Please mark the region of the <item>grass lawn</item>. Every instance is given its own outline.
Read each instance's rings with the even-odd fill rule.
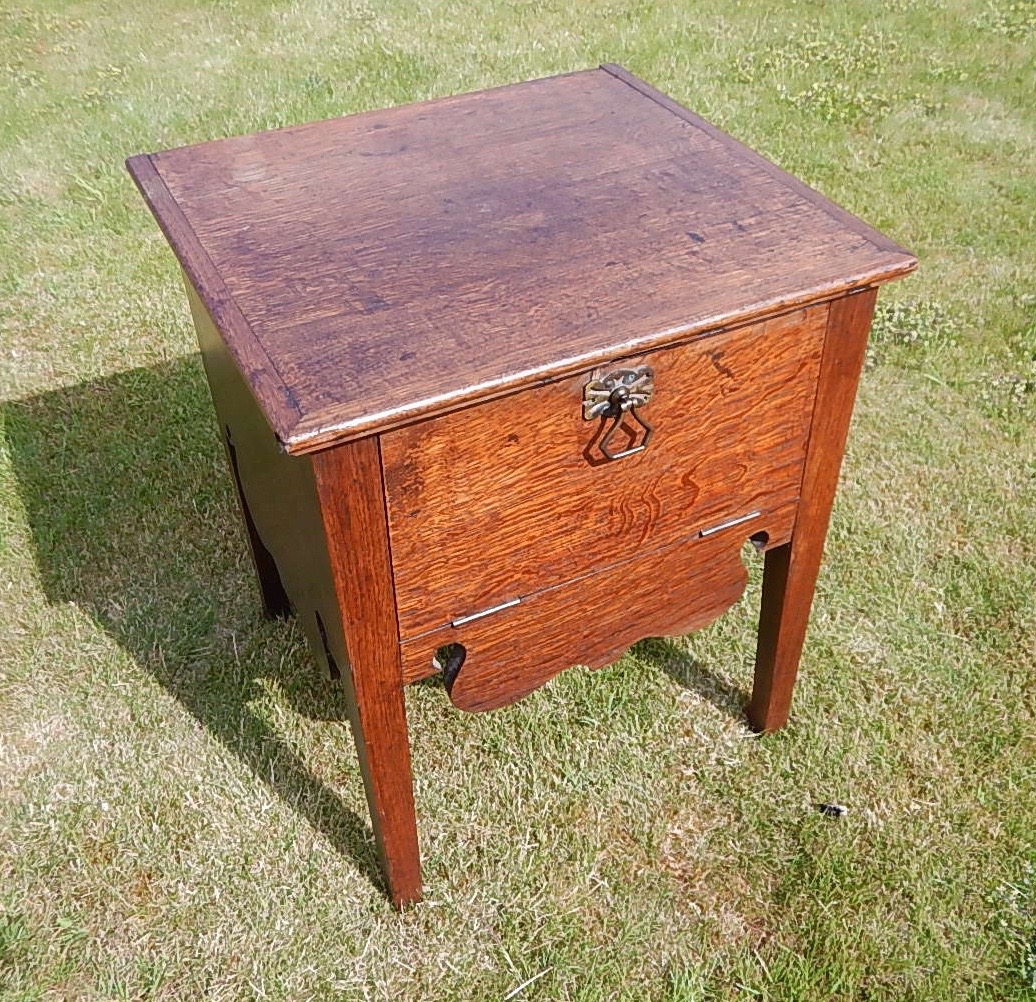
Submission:
[[[848,0],[844,2],[425,2],[174,0],[151,6],[119,0],[4,0],[0,19],[0,999],[92,999],[988,1000],[1036,999],[1036,6],[1033,0]],[[295,625],[263,621],[176,266],[121,163],[130,154],[617,61],[796,173],[918,254],[919,273],[883,291],[790,727],[763,740],[749,734],[739,713],[751,676],[759,564],[744,600],[710,629],[691,638],[644,641],[599,675],[573,670],[514,707],[489,715],[457,714],[434,683],[408,691],[428,900],[398,916],[377,887],[365,801],[340,692],[318,676]],[[849,805],[845,819],[821,817],[818,800]]]

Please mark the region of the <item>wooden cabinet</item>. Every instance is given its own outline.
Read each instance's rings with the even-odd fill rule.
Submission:
[[[266,610],[298,615],[317,655],[349,690],[357,746],[388,887],[397,905],[420,897],[420,873],[403,695],[403,685],[442,670],[450,698],[465,711],[497,708],[523,696],[572,664],[604,665],[643,635],[684,633],[705,625],[738,599],[746,581],[740,551],[748,538],[767,553],[751,724],[772,731],[786,720],[878,284],[911,271],[912,255],[619,67],[611,66],[506,88],[131,158],[128,165],[182,266]]]

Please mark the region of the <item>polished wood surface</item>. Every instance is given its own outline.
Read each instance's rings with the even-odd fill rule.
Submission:
[[[180,206],[173,198],[149,156],[137,156],[127,161],[127,167],[179,260],[189,287],[202,305],[216,333],[224,341],[224,350],[235,363],[273,430],[292,426],[299,420],[300,412],[294,393],[283,382],[265,349],[252,335],[251,328],[226,286],[221,274],[212,261],[197,244],[197,239]]]
[[[876,288],[838,300],[831,306],[802,485],[801,499],[791,542],[768,553],[766,559],[753,693],[747,711],[750,723],[758,731],[773,731],[786,724],[834,498],[876,298]]]
[[[609,463],[596,447],[608,419],[584,420],[581,399],[591,372],[385,434],[382,443],[401,636],[410,638],[519,595],[565,581],[637,552],[657,549],[725,519],[777,507],[797,497],[827,317],[826,305],[600,368],[602,373],[621,365],[649,364],[654,370],[654,396],[641,412],[656,430],[645,452]]]
[[[738,143],[629,75],[610,68],[131,158],[129,167],[287,451],[304,452],[507,393],[687,336],[789,309],[908,272],[915,264],[913,257]]]
[[[399,907],[421,899],[421,876],[407,725],[403,691],[387,527],[381,485],[380,457],[376,440],[369,438],[318,454],[313,463],[342,624],[347,638],[349,666],[341,675],[350,695],[354,736],[382,867],[393,902]]]
[[[519,604],[457,627],[449,626],[402,644],[402,668],[408,681],[433,673],[432,658],[439,648],[460,643],[465,651],[464,661],[448,689],[454,705],[469,712],[495,709],[518,700],[574,664],[597,669],[613,662],[631,645],[644,637],[681,635],[705,627],[741,597],[747,578],[740,551],[749,535],[764,533],[772,545],[789,538],[796,508],[791,503],[778,510],[765,512],[756,521],[703,538],[695,537],[656,551],[632,555],[620,563],[601,566],[587,576],[523,597]]]
[[[738,147],[741,158],[814,204],[826,214],[844,226],[846,230],[856,232],[868,242],[893,254],[912,256],[893,240],[873,228],[796,177],[787,173],[750,147],[745,146],[710,122],[702,118],[617,64],[602,64],[601,69],[616,77],[679,117],[695,128],[722,143]]]

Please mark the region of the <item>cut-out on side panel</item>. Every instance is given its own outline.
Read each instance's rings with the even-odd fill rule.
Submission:
[[[764,531],[760,531],[752,534],[748,539],[757,550],[762,551],[768,547],[770,542],[770,537],[768,532]]]
[[[237,450],[229,425],[224,427],[224,436],[228,459],[249,541],[258,579],[265,614],[270,618],[282,618],[291,614],[292,606],[281,580],[275,560],[263,542],[253,517],[240,472]]]
[[[321,642],[330,678],[337,681],[341,676],[341,671],[330,649],[326,629],[322,618],[319,612],[315,612],[315,619]]]
[[[425,676],[432,651],[462,647],[464,655],[447,689],[456,707],[471,711],[490,710],[516,701],[575,663],[595,668],[612,663],[633,643],[646,636],[685,634],[706,626],[740,598],[748,577],[740,554],[746,535],[736,528],[713,536],[695,539],[633,558],[608,571],[586,576],[525,598],[517,605],[457,627],[447,627],[401,644],[404,677],[411,680]],[[787,538],[796,511],[793,504],[764,517],[770,539]],[[535,643],[515,644],[515,637],[534,639]]]
[[[432,661],[434,669],[442,674],[447,693],[452,691],[453,684],[466,658],[466,649],[461,643],[451,643],[443,646],[438,649]]]

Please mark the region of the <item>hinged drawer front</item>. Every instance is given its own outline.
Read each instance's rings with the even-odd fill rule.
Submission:
[[[481,616],[461,621],[401,644],[401,667],[406,683],[433,674],[433,655],[442,669],[450,699],[458,708],[471,711],[494,709],[518,700],[576,662],[594,669],[616,661],[631,644],[644,637],[685,634],[704,627],[739,599],[748,578],[742,559],[743,538],[731,527],[715,534],[688,539],[662,549],[635,555],[621,563],[557,587],[549,588]],[[759,519],[773,545],[789,539],[797,505],[791,503]]]
[[[489,607],[572,579],[635,554],[661,548],[726,519],[771,510],[797,498],[828,309],[821,305],[748,327],[656,352],[384,434],[382,447],[401,638],[414,637]],[[608,460],[599,447],[613,421],[605,414],[587,419],[586,383],[601,380],[613,369],[646,367],[651,368],[651,398],[626,419],[609,442],[609,451],[622,458]],[[652,430],[644,446],[643,422]]]

